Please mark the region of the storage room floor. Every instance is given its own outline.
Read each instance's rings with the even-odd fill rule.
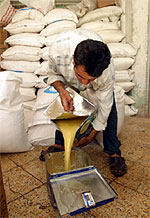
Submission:
[[[103,153],[101,148],[95,142],[83,148],[90,156],[94,163],[94,164],[112,187],[117,192],[118,196],[114,201],[83,213],[72,216],[76,218],[150,218],[150,117],[141,117],[135,116],[126,118],[122,131],[118,138],[122,141],[122,146],[121,148],[122,154],[126,159],[128,167],[128,172],[122,177],[116,177],[111,174],[109,170],[108,159],[107,155]],[[8,209],[10,218],[20,218],[24,217],[29,218],[60,218],[58,211],[51,206],[47,190],[46,183],[47,183],[45,162],[41,162],[39,159],[39,155],[42,148],[40,147],[36,147],[31,151],[23,153],[11,154],[1,154],[1,164]]]

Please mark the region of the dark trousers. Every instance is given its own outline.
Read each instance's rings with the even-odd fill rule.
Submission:
[[[103,132],[103,138],[104,152],[109,153],[107,154],[111,154],[118,153],[116,154],[121,155],[121,152],[119,148],[121,144],[119,140],[118,141],[117,132],[117,112],[116,108],[115,97],[114,99],[111,111],[108,118],[107,122],[107,126],[105,130]],[[55,138],[55,142],[56,144],[60,144],[64,146],[64,141],[62,133],[58,130],[56,130]],[[92,124],[91,127],[92,129]]]
[[[114,99],[111,111],[108,118],[107,122],[107,126],[105,130],[103,132],[103,138],[104,152],[109,153],[107,154],[111,154],[118,153],[116,154],[121,155],[121,152],[119,148],[121,144],[119,140],[118,141],[117,132],[117,112],[116,108],[115,97]]]

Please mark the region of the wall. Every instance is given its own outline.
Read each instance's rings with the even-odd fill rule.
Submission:
[[[149,51],[149,18],[149,1],[147,0],[142,1],[140,0],[121,0],[121,4],[125,13],[125,29],[127,36],[127,43],[131,43],[135,44],[138,48],[138,52],[136,57],[136,61],[132,69],[135,71],[135,76],[134,80],[137,85],[136,86],[132,91],[132,95],[135,97],[136,101],[136,107],[138,108],[139,112],[140,115],[144,115],[148,114],[149,110],[149,102],[148,104],[149,98],[149,57],[148,59]]]

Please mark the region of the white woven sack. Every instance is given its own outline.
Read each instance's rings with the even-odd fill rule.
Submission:
[[[43,63],[42,61],[39,68],[38,66],[37,70],[36,68],[34,72],[36,75],[45,75],[43,76],[48,75],[49,69],[50,71],[48,61],[43,61]]]
[[[45,88],[49,86],[44,80],[45,79],[49,77],[47,76],[40,76],[38,77],[40,81],[41,82],[39,82],[34,86],[37,88],[41,88],[39,89],[44,88]]]
[[[28,7],[36,8],[38,10],[43,14],[45,15],[51,10],[55,7],[55,0],[41,0],[43,1],[37,0],[31,0],[33,1],[29,0],[19,0],[19,2],[20,2],[27,6]]]
[[[63,21],[58,21],[50,24],[40,32],[40,35],[44,36],[48,36],[60,33],[64,31],[76,29],[76,23],[73,21],[65,20],[61,20]]]
[[[32,100],[36,98],[35,91],[37,90],[34,88],[22,88],[21,86],[19,90],[23,101],[23,102]]]
[[[121,7],[115,6],[107,6],[109,7],[98,8],[87,13],[83,16],[84,17],[79,18],[78,26],[79,24],[79,26],[85,23],[100,19],[106,17],[111,17],[113,16],[120,17],[122,13],[122,11]]]
[[[83,24],[82,24],[80,28],[85,29],[87,29],[98,32],[98,31],[105,30],[118,30],[119,28],[118,22],[112,22],[106,21],[108,22],[104,21],[106,22],[99,20],[95,20],[97,21],[90,22]]]
[[[130,81],[131,82],[116,82],[116,86],[117,85],[123,88],[124,91],[127,92],[131,91],[136,85],[135,83]]]
[[[117,57],[119,58],[113,58],[113,60],[115,71],[118,71],[127,70],[133,65],[135,61],[134,58],[126,57],[119,57],[121,58]]]
[[[49,57],[49,53],[50,47],[45,47],[41,49],[42,53],[42,59],[46,61],[48,61]],[[56,39],[56,38],[55,37],[55,39]]]
[[[133,45],[126,43],[108,43],[108,46],[110,50],[113,57],[134,57],[136,56],[137,50]]]
[[[80,3],[67,5],[67,8],[73,11],[77,16],[78,17],[82,17],[89,11],[91,11],[97,8],[97,0],[91,0],[93,1],[89,0],[84,0],[80,1],[78,2]]]
[[[39,61],[32,62],[30,61],[18,61],[6,60],[2,60],[0,63],[2,69],[14,71],[22,71],[32,73],[37,69],[41,67],[41,65]]]
[[[52,10],[47,13],[44,18],[44,22],[47,24],[51,24],[51,23],[63,20],[67,20],[74,21],[76,23],[78,23],[78,19],[75,13],[72,11],[68,9],[64,8],[56,8]]]
[[[26,108],[24,108],[24,122],[26,132],[28,129],[28,125],[31,121],[33,117],[34,111],[30,109]]]
[[[39,35],[40,34],[32,33],[20,33],[22,34],[13,35],[8,37],[5,41],[7,43],[12,46],[18,45],[27,46],[43,47],[44,43],[44,37]]]
[[[129,81],[133,80],[133,78],[135,74],[132,70],[124,70],[122,71],[115,71],[115,82],[131,82]]]
[[[51,124],[47,124],[35,125],[28,128],[28,136],[30,143],[34,146],[50,146],[54,144],[55,144],[55,134],[57,129],[58,129],[56,125],[52,122]]]
[[[21,82],[20,87],[27,88],[36,87],[36,86],[40,81],[40,79],[33,73],[28,73],[20,71],[14,71],[17,77],[21,78],[22,80],[22,84]]]
[[[135,103],[135,101],[133,97],[126,94],[124,95],[125,97],[125,105],[131,105]]]
[[[103,30],[101,31],[97,31],[97,32],[103,40],[105,43],[117,43],[122,41],[125,37],[125,35],[122,31],[118,30]]]
[[[52,46],[52,45],[59,35],[60,34],[62,33],[58,33],[58,34],[51,35],[47,37],[44,38],[44,45],[46,45],[48,47]]]
[[[125,116],[129,117],[127,116],[133,116],[137,114],[138,112],[138,108],[137,110],[134,106],[130,105],[132,106],[126,105],[125,106]]]
[[[33,20],[29,20],[25,19],[27,20],[22,20],[18,22],[14,23],[10,23],[5,27],[3,28],[6,29],[10,34],[11,35],[23,33],[37,33],[41,31],[44,27],[45,26],[43,22],[41,21]]]
[[[23,102],[23,107],[27,109],[33,110],[34,104],[35,106],[36,99],[34,99],[32,100]]]
[[[16,60],[23,61],[21,60],[30,61],[37,61],[41,59],[42,55],[42,51],[41,49],[37,47],[21,46],[11,46],[13,47],[9,47],[6,51],[3,52],[1,56],[3,59],[12,60]]]
[[[32,149],[32,147],[28,141],[26,131],[25,133],[24,119],[24,115],[23,104],[19,90],[20,83],[21,81],[20,79],[16,77],[14,73],[9,71],[5,71],[0,73],[0,128],[1,126],[0,135],[0,153],[8,153],[21,152],[28,151]]]
[[[28,19],[35,20],[42,20],[44,17],[44,15],[39,11],[34,8],[29,8],[25,7],[27,8],[22,8],[17,10],[16,14],[14,15],[12,19],[12,23],[18,22],[22,20]]]
[[[34,108],[32,109],[37,110],[38,110],[46,107],[55,100],[55,99],[59,94],[55,89],[55,88],[51,86],[47,86],[49,87],[43,88],[38,90],[37,95],[36,102]]]
[[[35,126],[36,125],[47,124],[51,124],[52,122],[48,117],[44,115],[45,108],[44,108],[37,110],[33,110],[34,112],[33,116],[29,124],[28,123],[28,127]]]

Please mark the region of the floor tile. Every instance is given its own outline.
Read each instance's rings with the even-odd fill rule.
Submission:
[[[2,171],[3,173],[10,170],[11,169],[17,167],[17,166],[10,158],[9,159],[10,155],[2,154],[0,156],[0,160]]]
[[[134,164],[125,175],[116,179],[115,181],[130,188],[139,193],[141,193],[147,196],[148,198],[148,195],[150,200],[150,168],[148,167],[144,167],[141,165],[137,163],[138,164]]]
[[[40,180],[40,181],[44,183],[45,182],[47,181],[46,166],[45,162],[40,161],[38,157],[37,159],[35,159],[32,161],[27,163],[22,166],[24,170],[31,174],[33,176]]]
[[[40,155],[40,152],[43,150],[41,149],[46,150],[47,148],[48,147],[37,146],[35,147],[30,151],[20,153],[10,154],[9,153],[9,158],[13,161],[20,166],[21,166],[28,163],[33,161],[34,159],[38,159]]]
[[[46,185],[42,185],[29,192],[29,193],[24,195],[18,199],[8,204],[8,206],[9,214],[10,218],[24,218],[22,217],[29,218],[56,218],[60,217],[58,211],[54,209],[53,208],[50,203],[50,200],[48,194]]]
[[[111,185],[117,193],[119,197],[112,202],[97,208],[90,210],[90,213],[93,214],[93,217],[100,218],[149,218],[150,216],[150,199],[147,199],[144,195],[137,193],[132,190],[113,182]]]
[[[9,171],[5,173],[4,171],[3,176],[3,181],[5,189],[7,202],[9,202],[26,193],[30,191],[40,185],[41,185],[41,182],[36,179],[19,167],[15,168],[14,168]]]

